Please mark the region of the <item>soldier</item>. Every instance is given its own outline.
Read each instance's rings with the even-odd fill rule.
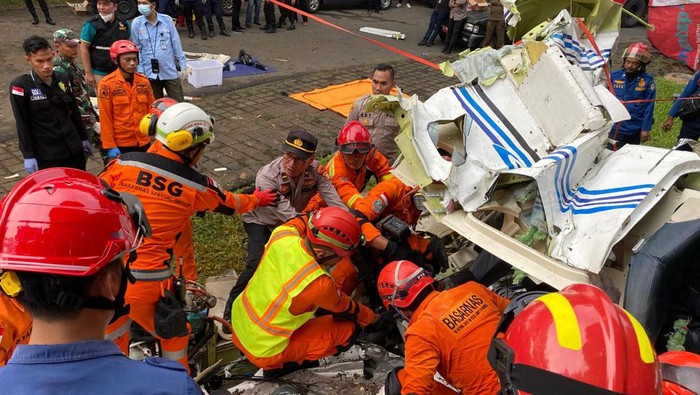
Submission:
[[[84,126],[91,145],[100,152],[103,161],[105,165],[107,161],[106,151],[102,150],[101,136],[95,129],[97,121],[96,113],[93,107],[88,93],[89,89],[85,78],[75,62],[79,55],[79,48],[80,40],[78,34],[66,28],[55,31],[53,35],[55,45],[57,53],[54,59],[54,73],[60,78],[69,82],[73,94]]]

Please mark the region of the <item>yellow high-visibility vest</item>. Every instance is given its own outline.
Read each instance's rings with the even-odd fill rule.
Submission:
[[[314,310],[300,315],[294,315],[289,312],[292,300],[296,296],[315,279],[323,275],[327,274],[315,260],[313,256],[306,252],[302,246],[304,241],[293,227],[279,226],[272,233],[258,267],[243,293],[234,301],[232,309],[232,326],[236,335],[247,351],[259,358],[270,357],[281,353],[287,347],[291,334],[314,316]]]

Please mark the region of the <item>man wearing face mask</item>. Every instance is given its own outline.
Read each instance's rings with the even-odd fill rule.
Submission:
[[[608,137],[616,142],[608,146],[615,151],[627,144],[637,145],[650,139],[650,133],[653,122],[654,100],[656,95],[654,77],[646,72],[646,67],[652,58],[647,46],[641,42],[637,42],[630,45],[624,52],[622,57],[624,62],[623,68],[612,72],[610,76],[616,97],[621,101],[649,100],[642,102],[624,104],[630,115],[630,119],[613,125]]]
[[[17,299],[33,316],[33,331],[28,345],[19,345],[5,367],[0,370],[0,383],[12,393],[23,394],[37,393],[124,394],[153,393],[155,384],[161,393],[192,394],[200,393],[197,385],[177,362],[151,357],[143,361],[132,360],[123,355],[113,342],[104,339],[105,327],[122,303],[127,281],[130,254],[151,231],[138,199],[108,189],[97,177],[80,170],[57,168],[37,172],[19,182],[0,203],[0,244],[0,268],[4,271],[0,284],[4,292]]]
[[[137,71],[148,78],[156,99],[163,98],[165,89],[169,97],[179,102],[183,102],[184,98],[180,80],[187,78],[186,65],[186,60],[177,30],[170,16],[158,13],[156,9],[156,0],[138,0],[138,9],[141,15],[133,20],[131,34],[132,41],[137,47],[139,51],[139,62]]]
[[[134,151],[146,152],[150,145],[150,137],[140,132],[139,127],[141,120],[147,113],[151,105],[155,100],[150,83],[145,76],[136,72],[139,61],[139,54],[138,49],[130,40],[120,40],[113,43],[110,52],[111,59],[119,68],[99,82],[97,93],[103,146],[110,160],[121,154]]]
[[[116,11],[118,6],[116,0],[97,0],[96,5],[98,13],[87,20],[83,26],[80,36],[81,40],[81,58],[85,72],[87,83],[95,89],[100,80],[117,68],[110,58],[110,47],[116,41],[129,39],[130,33],[128,22],[119,20],[116,16]]]

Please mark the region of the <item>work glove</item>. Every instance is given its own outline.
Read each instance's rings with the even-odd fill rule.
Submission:
[[[389,240],[386,248],[381,252],[381,256],[387,261],[392,261],[408,259],[411,249],[401,244],[391,240]]]
[[[24,160],[24,165],[25,171],[29,174],[38,171],[38,163],[36,159],[34,158],[28,158]]]
[[[258,187],[253,193],[259,200],[258,207],[272,206],[276,206],[280,199],[280,195],[278,192],[271,189],[263,191]]]
[[[107,155],[108,159],[110,160],[115,158],[121,154],[120,150],[116,147],[115,147],[108,150]]]
[[[84,151],[85,155],[92,157],[93,155],[92,148],[88,140],[83,140],[82,143],[83,153]]]
[[[189,74],[188,74],[187,70],[182,70],[178,72],[180,80],[185,81],[187,80]]]
[[[378,319],[376,322],[372,323],[365,327],[364,332],[369,333],[381,332],[383,331],[387,332],[392,329],[396,322],[400,317],[398,313],[395,309],[391,308],[388,310],[386,310],[378,314]]]

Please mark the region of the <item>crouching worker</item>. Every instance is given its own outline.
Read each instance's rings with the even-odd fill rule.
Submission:
[[[135,282],[127,287],[126,302],[130,307],[130,317],[160,341],[163,356],[178,361],[188,369],[187,347],[189,340],[189,328],[178,300],[171,264],[175,245],[183,236],[188,237],[190,217],[200,211],[211,211],[230,215],[251,210],[259,206],[274,204],[279,196],[271,191],[256,190],[253,195],[235,194],[220,189],[212,179],[197,172],[194,168],[204,153],[207,145],[214,139],[213,119],[197,106],[189,103],[176,103],[164,110],[160,116],[156,113],[150,115],[143,124],[148,134],[155,135],[156,141],[147,152],[131,152],[123,154],[109,164],[100,177],[118,191],[131,193],[139,198],[150,221],[153,233],[137,251],[137,258],[130,267]],[[129,321],[118,321],[108,328],[108,337],[114,339],[126,351]]]
[[[29,344],[17,346],[7,365],[0,370],[0,385],[7,394],[139,394],[152,393],[189,394],[201,393],[182,366],[174,362],[150,357],[143,362],[127,359],[113,342],[104,339],[105,328],[117,309],[121,309],[127,282],[130,254],[150,232],[146,217],[136,199],[107,188],[96,176],[75,169],[53,168],[34,173],[20,181],[0,203],[0,268],[5,272],[2,281],[4,292],[14,295],[33,317],[33,330]]]
[[[492,337],[498,326],[502,314],[509,302],[475,282],[469,282],[444,292],[436,291],[433,286],[434,279],[423,269],[408,261],[393,261],[383,268],[377,281],[377,287],[386,309],[396,309],[404,319],[409,321],[405,337],[405,367],[391,372],[386,379],[386,395],[403,394],[456,394],[453,390],[435,381],[433,377],[437,371],[451,385],[465,394],[495,394],[500,387],[496,372],[489,365],[487,354]]]
[[[265,377],[275,377],[293,371],[309,362],[341,352],[349,348],[363,327],[378,320],[377,316],[371,309],[354,301],[338,290],[333,280],[326,270],[336,265],[340,260],[353,254],[361,241],[361,231],[356,219],[348,212],[338,207],[328,207],[311,214],[307,224],[304,217],[294,219],[276,228],[272,233],[258,267],[242,294],[233,302],[232,313],[233,341],[252,363],[263,369]],[[313,317],[318,308],[330,311],[331,315]]]

